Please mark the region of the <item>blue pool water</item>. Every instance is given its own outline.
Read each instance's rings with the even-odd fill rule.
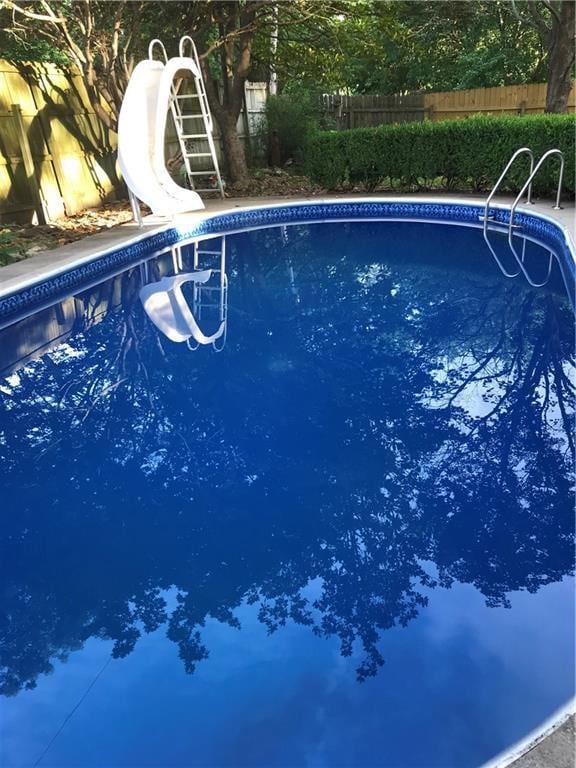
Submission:
[[[108,280],[0,332],[0,479],[2,489],[0,631],[0,764],[9,768],[39,765],[54,768],[188,767],[463,768],[479,766],[526,735],[574,695],[573,315],[557,272],[542,290],[502,277],[477,230],[439,225],[371,222],[279,227],[228,236],[228,330],[224,350],[189,350],[158,333],[137,298],[143,279],[157,278],[172,266],[167,256]],[[526,263],[537,272],[545,253],[530,245]],[[184,268],[190,268],[191,251],[184,249]]]

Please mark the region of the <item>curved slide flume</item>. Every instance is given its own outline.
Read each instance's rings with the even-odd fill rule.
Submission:
[[[127,87],[120,110],[118,130],[118,162],[126,184],[135,196],[150,207],[154,214],[166,216],[204,208],[204,204],[197,192],[178,186],[170,176],[166,168],[164,158],[164,137],[166,117],[169,106],[169,94],[174,68],[159,61],[148,59],[142,61],[135,67]],[[195,75],[195,66],[193,60],[187,60],[187,67]]]

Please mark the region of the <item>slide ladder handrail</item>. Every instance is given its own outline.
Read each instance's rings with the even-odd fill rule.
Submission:
[[[191,58],[195,61],[199,74],[199,82],[200,86],[199,93],[200,98],[203,102],[204,110],[207,114],[208,124],[211,133],[213,130],[213,125],[212,116],[209,108],[205,85],[199,56],[194,42],[191,36],[185,35],[179,40],[179,56],[184,57],[185,55],[185,48],[186,42],[189,42],[192,54]]]
[[[148,52],[148,58],[152,60],[154,57],[154,49],[156,46],[160,47],[164,63],[168,62],[168,55],[165,47],[163,43],[160,39],[156,38],[149,43]]]

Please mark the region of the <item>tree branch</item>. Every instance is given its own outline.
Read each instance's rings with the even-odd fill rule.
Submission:
[[[56,17],[52,11],[50,15],[37,14],[18,5],[14,0],[0,0],[0,10],[5,8],[21,14],[32,20],[45,21],[49,21],[55,23],[60,23],[64,21],[64,17]]]

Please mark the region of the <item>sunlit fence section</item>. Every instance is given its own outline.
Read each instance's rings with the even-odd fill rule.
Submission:
[[[546,99],[547,83],[532,83],[534,84],[515,85],[444,92],[428,93],[424,95],[424,107],[428,118],[436,121],[461,117],[467,117],[477,114],[512,115],[522,115],[543,113]],[[574,111],[576,90],[573,86],[568,101],[568,111]]]
[[[111,134],[92,111],[80,75],[63,71],[50,64],[21,65],[17,68],[8,62],[0,60],[0,218],[5,220],[40,221],[74,213],[113,198],[119,183],[115,165],[115,135]]]

